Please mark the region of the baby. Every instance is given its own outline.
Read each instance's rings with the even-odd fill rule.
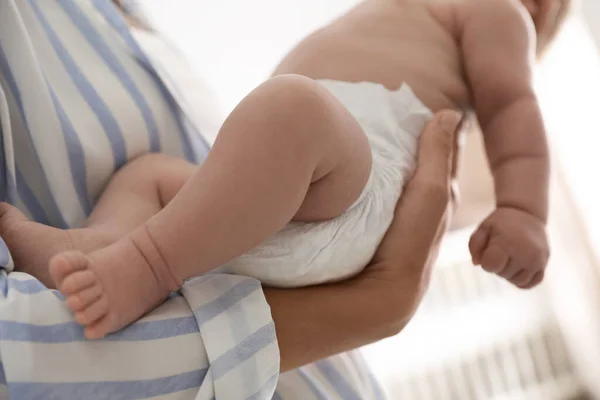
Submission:
[[[357,273],[368,263],[391,222],[403,186],[414,165],[419,134],[435,112],[446,109],[474,110],[484,133],[488,158],[495,180],[497,208],[479,227],[469,243],[473,262],[521,287],[530,287],[541,281],[549,255],[546,228],[548,208],[549,159],[543,122],[532,84],[532,71],[536,50],[536,33],[533,21],[546,10],[552,0],[403,0],[368,0],[301,42],[279,66],[276,75],[249,94],[227,118],[208,157],[200,168],[163,155],[147,155],[134,160],[116,172],[84,228],[63,231],[30,222],[14,208],[3,204],[0,232],[13,254],[15,265],[61,291],[88,338],[98,338],[127,326],[181,287],[186,279],[214,270],[247,274],[276,286],[301,286],[342,279]],[[441,114],[442,121],[452,125],[452,113]]]

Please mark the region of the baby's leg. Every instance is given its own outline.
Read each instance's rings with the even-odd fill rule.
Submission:
[[[196,167],[186,161],[158,154],[148,154],[133,160],[118,171],[109,183],[84,228],[64,230],[51,227],[28,220],[19,210],[5,203],[0,203],[0,235],[8,246],[15,263],[15,270],[27,273],[37,278],[49,288],[55,287],[48,271],[48,264],[52,256],[68,250],[76,250],[87,253],[106,247],[134,230],[163,208],[165,203],[164,199],[170,199],[192,175]]]
[[[124,327],[158,304],[170,291],[177,290],[187,278],[199,275],[253,248],[293,219],[308,221],[327,219],[340,215],[359,197],[370,175],[371,155],[367,139],[357,122],[331,94],[314,81],[299,76],[281,76],[266,82],[244,99],[227,119],[207,160],[163,210],[125,238],[106,248],[86,256],[80,253],[66,253],[54,259],[51,272],[62,290],[74,294],[83,287],[102,286],[103,294],[95,302],[77,311],[76,319],[86,326],[86,336],[96,338]]]
[[[68,230],[58,229],[29,220],[25,215],[16,208],[6,203],[0,203],[0,235],[8,247],[14,262],[15,271],[26,273],[33,276],[42,282],[47,288],[55,288],[54,283],[50,276],[48,269],[48,263],[51,257],[61,252],[69,250],[79,250],[85,252],[96,250],[114,242],[119,239],[110,233],[99,230],[77,229]]]
[[[162,154],[145,154],[131,161],[118,171],[112,178],[85,224],[86,228],[108,232],[120,239],[127,234],[133,231],[161,210],[175,195],[192,176],[198,167],[184,160]]]

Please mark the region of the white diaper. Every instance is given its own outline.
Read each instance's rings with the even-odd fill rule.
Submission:
[[[365,82],[356,83],[322,80],[321,84],[326,88],[345,106],[361,125],[370,142],[373,162],[370,179],[358,201],[342,215],[334,219],[315,223],[291,223],[261,245],[219,269],[254,277],[268,285],[284,287],[296,287],[343,279],[360,272],[370,260],[391,223],[395,207],[407,178],[411,173],[415,165],[418,138],[433,113],[419,100],[407,85],[393,92],[378,84]]]

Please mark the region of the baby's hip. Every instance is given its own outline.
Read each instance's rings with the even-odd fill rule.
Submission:
[[[406,174],[401,169],[375,159],[369,181],[357,202],[341,215],[330,220],[306,223],[302,222],[292,222],[257,247],[220,268],[220,272],[230,272],[254,277],[268,285],[282,287],[298,287],[345,279],[361,271],[370,260],[390,225],[393,218],[396,203],[400,197]]]
[[[370,82],[349,82],[330,80],[317,80],[320,84],[328,90],[354,117],[361,126],[368,138],[375,155],[384,155],[389,153],[414,155],[418,140],[427,123],[432,119],[433,112],[425,105],[421,101],[407,84],[403,84],[398,90],[390,91],[381,84]]]
[[[390,91],[375,83],[351,83],[335,81],[318,81],[341,102],[356,119],[363,129],[371,147],[372,155],[371,176],[359,199],[343,214],[331,220],[310,223],[292,222],[261,245],[224,266],[221,270],[252,276],[270,285],[288,287],[303,286],[344,279],[357,273],[369,262],[392,221],[395,207],[407,178],[414,170],[418,139],[422,131],[432,116],[431,111],[421,103],[409,87],[405,85],[396,91]]]

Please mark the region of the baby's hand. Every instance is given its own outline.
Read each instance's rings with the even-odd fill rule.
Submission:
[[[469,243],[469,247],[474,265],[481,265],[484,270],[498,275],[506,279],[519,288],[528,289],[534,287],[542,281],[549,256],[549,248],[545,223],[531,214],[512,208],[498,208],[482,223],[472,236]]]

